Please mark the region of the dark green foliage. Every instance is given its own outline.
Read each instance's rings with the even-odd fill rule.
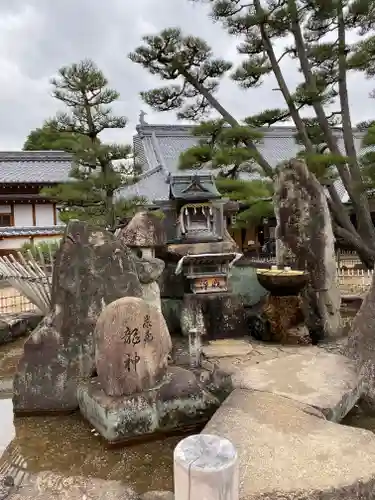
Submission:
[[[80,135],[68,132],[59,132],[56,126],[46,123],[41,127],[30,132],[23,146],[23,150],[35,150],[33,151],[49,150],[73,152],[80,139]]]
[[[176,29],[168,29],[155,36],[144,37],[142,46],[137,48],[130,56],[133,61],[143,66],[166,82],[166,86],[140,94],[155,111],[176,110],[178,116],[200,121],[212,110],[236,132],[244,132],[243,122],[250,126],[249,135],[254,131],[252,127],[271,126],[287,119],[292,120],[297,130],[296,139],[309,166],[328,187],[330,196],[329,200],[336,237],[357,252],[367,265],[373,266],[375,261],[375,230],[371,220],[367,195],[369,183],[354,142],[347,85],[348,72],[354,70],[365,72],[368,77],[374,76],[375,44],[368,34],[373,30],[375,17],[375,0],[192,0],[207,3],[211,8],[210,16],[238,41],[238,51],[241,57],[240,64],[232,69],[232,63],[216,59],[205,41],[196,37],[186,36]],[[260,85],[271,74],[276,81],[275,91],[280,92],[285,101],[285,109],[268,109],[254,117],[234,117],[218,100],[216,95],[221,77],[229,75],[244,89],[251,89]],[[236,175],[242,162],[257,163],[267,177],[272,177],[273,169],[257,148],[257,141],[248,136],[236,145],[232,142],[229,149],[219,140],[210,150],[205,143],[185,153],[181,161],[183,167],[191,165],[196,168],[203,164],[222,169],[232,163]],[[335,176],[340,177],[348,193],[358,224],[354,227],[333,183]],[[300,70],[301,82],[295,90],[288,88],[284,62],[294,60]],[[339,147],[335,126],[342,129],[344,148]],[[361,40],[354,44],[349,41],[359,34]],[[238,154],[231,151],[238,146]],[[247,148],[249,157],[242,151]]]
[[[104,142],[100,139],[100,135],[104,130],[125,128],[127,121],[125,117],[113,115],[111,106],[119,97],[119,93],[108,87],[108,80],[91,60],[84,60],[77,64],[61,68],[57,77],[52,80],[53,96],[64,105],[66,110],[58,113],[55,118],[46,122],[43,127],[31,133],[25,144],[25,148],[44,147],[64,150],[73,153],[74,163],[71,174],[71,182],[43,190],[43,194],[62,205],[61,219],[65,222],[72,218],[84,220],[94,224],[113,228],[117,220],[129,214],[136,204],[145,200],[116,201],[115,194],[119,187],[136,181],[140,169],[133,159],[131,146]]]

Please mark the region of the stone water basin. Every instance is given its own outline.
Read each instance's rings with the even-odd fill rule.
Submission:
[[[28,417],[18,417],[14,420],[11,396],[12,378],[18,359],[22,353],[23,339],[0,347],[0,473],[8,473],[17,474],[16,479],[24,481],[28,473],[35,473],[43,471],[51,471],[62,475],[73,476],[81,475],[105,479],[121,480],[131,486],[139,493],[155,490],[172,490],[173,450],[183,436],[176,436],[145,443],[140,443],[124,448],[109,448],[93,433],[91,428],[78,413],[66,416]]]
[[[257,269],[256,273],[258,281],[263,287],[273,295],[278,296],[296,296],[306,286],[308,279],[308,273],[303,271],[287,269],[274,269]]]

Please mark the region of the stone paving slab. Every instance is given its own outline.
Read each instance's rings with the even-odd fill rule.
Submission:
[[[264,392],[235,389],[215,414],[202,432],[226,437],[235,445],[239,454],[240,474],[240,500],[372,500],[375,496],[375,435],[369,431],[345,426],[327,421],[318,410],[284,397]]]
[[[267,392],[283,396],[314,407],[321,411],[328,420],[339,422],[354,407],[364,390],[364,379],[358,375],[354,362],[341,355],[329,353],[322,350],[317,352],[311,350],[297,354],[276,358],[238,370],[232,376],[232,381],[235,388],[247,389]]]

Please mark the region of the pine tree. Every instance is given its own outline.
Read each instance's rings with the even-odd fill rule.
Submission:
[[[77,145],[80,139],[80,135],[68,132],[59,132],[55,124],[53,125],[46,123],[41,127],[37,128],[29,133],[23,146],[23,150],[28,151],[33,151],[52,150],[59,151],[74,152],[74,149]]]
[[[256,143],[262,138],[262,134],[253,127],[245,126],[228,127],[223,119],[206,121],[193,128],[193,134],[197,137],[198,143],[181,154],[179,165],[179,169],[194,169],[209,168],[217,170],[216,184],[221,193],[230,199],[243,202],[245,207],[236,218],[236,226],[244,226],[250,222],[257,223],[261,222],[262,217],[271,217],[273,211],[270,199],[273,193],[273,184],[271,179],[265,177],[257,162],[257,152],[245,146],[245,141],[250,140]],[[243,179],[244,174],[250,174],[256,178],[251,180]]]
[[[100,135],[104,130],[125,128],[127,122],[126,117],[114,115],[111,107],[119,97],[119,93],[108,87],[108,82],[101,70],[90,60],[85,60],[77,64],[61,68],[57,77],[52,80],[53,96],[67,107],[66,112],[59,112],[55,118],[46,122],[39,137],[44,140],[46,130],[56,147],[74,153],[74,166],[71,173],[72,182],[62,184],[43,190],[43,194],[62,205],[61,219],[65,221],[72,218],[84,220],[94,224],[114,228],[117,219],[123,217],[143,200],[116,201],[115,196],[116,191],[120,186],[136,181],[139,168],[132,160],[132,146],[106,143],[100,140]],[[118,165],[114,165],[115,160],[123,160]]]
[[[373,25],[375,0],[304,0],[197,0],[211,4],[211,15],[214,21],[219,21],[229,34],[241,39],[238,49],[243,58],[239,67],[233,68],[233,63],[215,58],[209,45],[203,40],[194,36],[184,36],[179,29],[165,29],[159,35],[143,37],[143,43],[128,57],[169,83],[166,86],[141,93],[143,100],[154,109],[160,111],[177,110],[177,117],[198,121],[214,110],[231,128],[246,125],[253,127],[268,126],[287,120],[293,120],[297,130],[296,140],[301,144],[307,164],[318,176],[329,192],[329,202],[335,235],[339,242],[356,251],[366,265],[373,268],[375,261],[375,230],[371,217],[362,165],[354,144],[347,86],[347,75],[350,70],[364,70],[359,64],[355,65],[353,59],[360,51],[359,44],[348,44],[348,33],[358,30],[363,42]],[[285,102],[285,109],[268,109],[256,116],[236,118],[218,101],[216,94],[222,77],[230,73],[232,78],[245,90],[260,86],[266,76],[273,73]],[[289,57],[299,66],[303,82],[295,89],[289,89],[283,71],[283,62]],[[338,174],[348,193],[358,223],[355,228],[336,190],[334,180]],[[260,153],[254,140],[249,136],[242,142],[253,154],[266,176],[273,177],[273,168]],[[342,127],[345,151],[339,149],[334,127]],[[276,43],[288,39],[293,40],[280,55],[275,51]],[[304,118],[301,111],[312,111],[312,117]],[[334,107],[334,112],[327,112],[327,106]]]

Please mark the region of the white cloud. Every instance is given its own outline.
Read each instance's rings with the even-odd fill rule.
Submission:
[[[211,44],[217,56],[230,59],[237,58],[236,51],[237,40],[226,35],[218,24],[212,24],[207,15],[207,8],[184,0],[163,0],[162,4],[153,0],[139,0],[135,2],[120,0],[109,0],[103,2],[88,0],[66,0],[59,2],[48,0],[1,0],[0,8],[0,149],[20,149],[30,130],[39,126],[57,110],[58,104],[50,95],[49,81],[58,68],[86,57],[92,58],[104,71],[112,86],[120,92],[121,99],[116,106],[116,112],[129,117],[129,127],[124,131],[108,134],[107,137],[117,141],[130,140],[141,108],[146,109],[138,96],[139,92],[162,84],[159,80],[128,60],[127,56],[140,42],[142,36],[166,27],[179,26],[186,32],[203,37]],[[268,77],[261,88],[249,91],[242,91],[230,80],[223,81],[219,94],[222,103],[239,119],[261,111],[266,107],[285,107],[280,93],[272,90],[276,85],[273,77]],[[349,77],[350,98],[354,123],[374,117],[368,95],[374,85],[360,74],[354,74]],[[301,79],[293,62],[284,60],[285,74],[292,89]],[[174,113],[158,114],[147,110],[149,123],[166,123],[175,121]]]

